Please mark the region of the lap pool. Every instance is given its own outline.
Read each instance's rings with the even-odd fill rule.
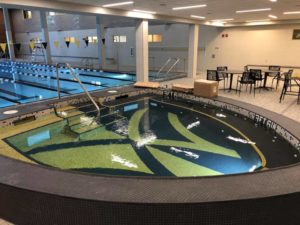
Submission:
[[[8,144],[28,159],[36,163],[65,170],[105,175],[186,177],[205,176],[218,176],[222,175],[246,173],[294,164],[299,162],[298,151],[284,139],[275,133],[260,126],[255,122],[240,115],[219,108],[198,104],[187,103],[182,101],[176,101],[155,96],[135,98],[120,102],[116,101],[101,107],[101,114],[96,121],[92,120],[96,113],[87,105],[76,105],[76,107],[64,112],[68,117],[63,118],[59,121],[39,128],[27,131],[5,139]]]
[[[28,103],[57,97],[57,88],[56,71],[55,66],[42,65],[19,62],[0,62],[0,108],[3,108],[20,104]],[[108,88],[123,86],[132,84],[135,80],[135,75],[124,74],[120,73],[112,73],[88,69],[75,69],[75,70],[88,91],[93,91],[102,90]],[[78,82],[73,80],[73,78],[69,73],[68,69],[60,68],[60,79],[61,95],[66,96],[83,92]]]

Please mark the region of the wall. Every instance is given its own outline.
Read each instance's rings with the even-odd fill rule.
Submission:
[[[231,28],[226,28],[223,32],[221,30],[210,37],[206,44],[205,69],[209,68],[213,69],[220,65],[226,65],[233,69],[243,69],[243,66],[247,64],[281,65],[294,66],[300,66],[300,41],[296,40],[292,40],[293,29],[300,29],[300,25],[276,25],[274,26],[261,26],[253,27]],[[228,34],[228,38],[222,38],[222,34]],[[215,58],[211,58],[214,53]]]
[[[232,69],[241,69],[247,64],[299,65],[298,60],[300,56],[300,41],[292,40],[292,35],[293,29],[300,28],[300,25],[275,25],[273,26],[239,27],[240,28],[220,28],[205,26],[200,26],[198,68],[198,72],[204,72],[208,69],[213,69],[220,65],[226,65]],[[53,16],[49,16],[48,21],[50,36],[50,44],[54,61],[66,61],[77,65],[81,65],[82,57],[91,58],[96,65],[98,53],[97,47],[92,44],[86,48],[82,38],[88,35],[96,36],[96,24],[94,16],[83,16],[67,14]],[[149,26],[149,34],[160,34],[164,37],[162,43],[149,43],[149,62],[150,70],[158,70],[166,61],[169,57],[181,58],[180,63],[176,66],[175,70],[180,71],[187,71],[188,39],[188,25],[180,24],[168,24],[164,25],[155,25]],[[107,69],[126,71],[135,71],[135,57],[130,54],[131,48],[135,49],[135,26],[129,27],[107,27],[105,31],[107,55]],[[41,37],[40,31],[39,12],[33,11],[33,20],[24,20],[21,10],[13,10],[13,20],[16,42],[28,42],[33,37]],[[73,36],[81,41],[81,45],[79,49],[72,43],[69,50],[64,43],[64,37]],[[127,43],[113,43],[113,35],[127,35]],[[29,49],[28,44],[22,47],[22,54],[29,54]],[[59,49],[54,47],[54,41],[60,41]],[[228,34],[228,38],[222,38],[222,34]],[[114,18],[109,18],[111,25]],[[121,23],[120,18],[116,18]]]

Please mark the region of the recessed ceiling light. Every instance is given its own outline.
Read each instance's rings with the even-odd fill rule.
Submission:
[[[3,114],[8,115],[14,114],[18,113],[18,110],[10,110],[8,111],[4,111]]]
[[[296,14],[300,14],[300,11],[292,11],[290,12],[284,12],[283,14],[287,15]]]
[[[130,5],[134,3],[133,1],[127,1],[125,2],[121,2],[117,3],[107,4],[103,5],[103,7],[113,7],[117,6]]]
[[[117,93],[119,91],[115,90],[109,90],[108,93]]]
[[[269,17],[273,19],[277,19],[278,17],[274,15],[268,15]]]
[[[149,11],[143,10],[135,9],[132,11],[140,13],[152,14],[156,14],[157,13],[153,11]]]
[[[269,11],[273,10],[270,8],[264,8],[260,9],[257,9],[243,10],[236,11],[236,13],[243,13],[256,12]]]
[[[208,6],[205,4],[201,4],[203,5],[195,5],[189,6],[177,7],[171,8],[174,10],[182,10],[189,9],[198,8],[202,8]]]
[[[205,19],[206,17],[194,15],[191,15],[192,18],[201,19]]]

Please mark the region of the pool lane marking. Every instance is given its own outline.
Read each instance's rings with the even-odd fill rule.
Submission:
[[[165,104],[182,108],[198,113],[204,115],[217,121],[224,124],[225,125],[236,131],[239,134],[248,141],[251,142],[251,141],[246,135],[236,128],[230,124],[217,118],[206,113],[201,112],[194,109],[189,108],[184,106],[177,105],[172,103],[163,102],[155,99],[150,99],[152,100],[160,103]],[[254,149],[257,153],[261,159],[262,165],[262,167],[266,167],[266,159],[261,150],[254,144],[250,144]]]

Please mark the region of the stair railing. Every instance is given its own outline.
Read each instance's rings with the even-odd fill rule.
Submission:
[[[170,73],[175,66],[180,62],[180,58],[177,58],[173,65],[172,65],[165,75],[166,76]]]
[[[56,71],[57,87],[58,97],[60,100],[61,96],[60,84],[59,73],[59,69],[61,66],[65,66],[69,69],[71,73],[70,73],[73,77],[79,84],[89,99],[95,107],[98,113],[98,116],[100,116],[100,109],[99,107],[93,98],[90,94],[89,92],[83,84],[77,75],[74,69],[67,63],[57,63],[56,66]]]
[[[179,62],[180,60],[180,58],[168,58],[168,59],[165,63],[160,69],[156,75],[156,78],[159,78],[159,76],[164,69],[173,61],[171,60],[175,60],[175,61],[170,67],[167,71],[168,72],[164,75],[167,76]]]

